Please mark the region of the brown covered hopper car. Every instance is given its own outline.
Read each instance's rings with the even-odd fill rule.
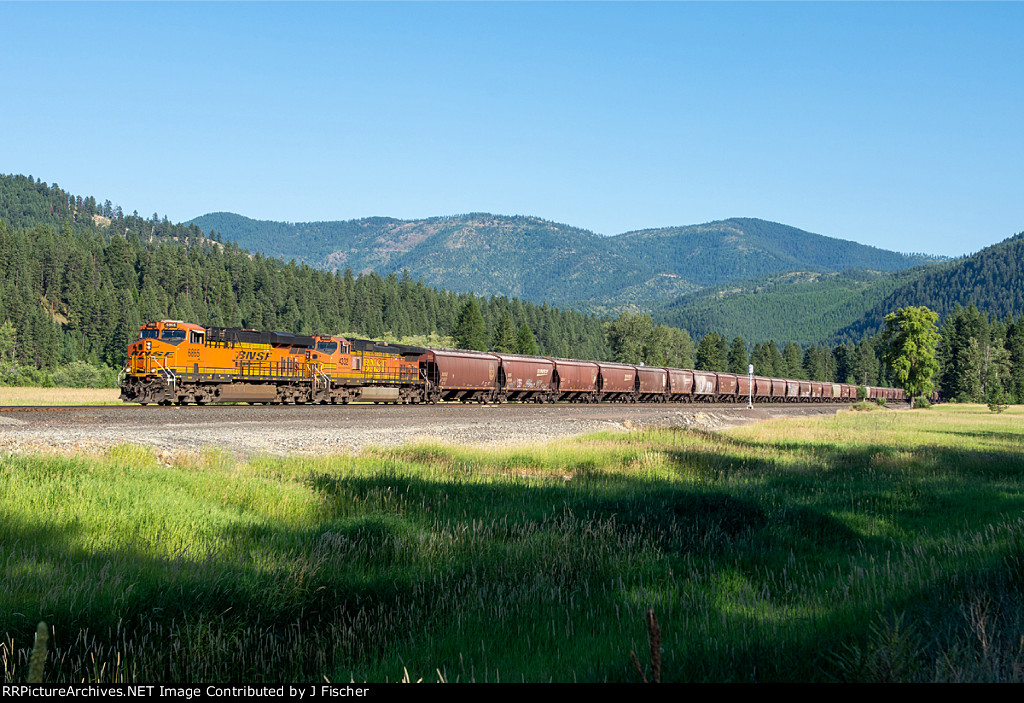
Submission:
[[[613,401],[618,400],[624,400],[628,402],[637,402],[637,368],[631,365],[597,362],[600,371],[598,379],[599,387],[603,400]]]
[[[553,391],[554,363],[551,359],[496,353],[494,355],[500,359],[501,364],[498,374],[498,387],[501,392],[499,400],[514,400],[540,402],[553,400]]]
[[[551,359],[554,366],[554,386],[557,392],[557,399],[563,401],[586,402],[598,402],[598,382],[599,368],[597,363],[586,361],[580,361],[560,359]]]
[[[636,369],[639,381],[638,388],[639,400],[646,402],[663,402],[667,399],[668,391],[668,374],[665,368],[638,366]]]
[[[500,361],[500,357],[490,354],[457,350],[430,349],[419,357],[420,370],[426,381],[432,386],[429,399],[432,402],[444,400],[474,400],[480,402],[485,402],[493,399]]]

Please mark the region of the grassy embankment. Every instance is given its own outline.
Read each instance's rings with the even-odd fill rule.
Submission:
[[[30,387],[8,387],[0,386],[0,406],[28,406],[41,405],[45,406],[64,405],[120,405],[124,403],[119,399],[120,389],[116,388],[52,388]]]
[[[981,406],[945,407],[925,411],[844,413],[836,418],[775,421],[714,435],[668,430],[601,435],[534,448],[488,451],[432,446],[379,450],[362,457],[239,461],[222,453],[161,467],[147,449],[120,447],[101,458],[7,457],[0,459],[0,663],[3,681],[24,681],[32,633],[41,618],[53,627],[47,680],[210,681],[400,679],[406,671],[415,680],[638,680],[629,652],[649,662],[645,611],[653,607],[661,629],[663,681],[1020,680],[1024,675],[1024,520],[1024,410],[993,415]]]

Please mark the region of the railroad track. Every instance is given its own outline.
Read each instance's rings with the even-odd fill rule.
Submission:
[[[356,402],[342,405],[331,405],[314,403],[269,405],[263,404],[231,403],[204,405],[171,406],[126,404],[36,406],[32,405],[0,406],[0,413],[83,411],[102,409],[130,409],[149,412],[186,407],[193,411],[215,411],[219,409],[234,407],[258,408],[325,408],[348,409],[380,407],[385,404]],[[536,406],[530,403],[480,403],[443,402],[432,405],[424,404],[408,404],[400,407],[468,408],[473,407],[489,408],[508,407],[563,407],[567,408],[590,407],[635,407],[657,409],[734,409],[739,410],[747,408],[746,403],[673,402],[665,403],[572,403],[566,402]],[[762,403],[754,402],[753,408],[814,408],[847,407],[853,403]],[[909,405],[905,402],[889,401],[888,406],[903,407]]]

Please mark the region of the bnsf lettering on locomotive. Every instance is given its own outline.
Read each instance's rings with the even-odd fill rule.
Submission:
[[[270,358],[270,351],[240,351],[237,357],[237,361],[264,361]]]

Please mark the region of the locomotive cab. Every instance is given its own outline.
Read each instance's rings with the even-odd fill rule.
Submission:
[[[307,351],[307,357],[313,361],[325,363],[337,363],[339,355],[343,355],[351,354],[351,344],[344,337],[328,336],[314,336],[314,347]]]
[[[316,335],[314,339],[314,346],[307,351],[307,358],[321,369],[325,374],[333,379],[338,380],[347,375],[350,370],[359,370],[361,366],[353,355],[351,343],[343,337],[335,336],[322,336]]]
[[[205,340],[205,330],[200,326],[175,320],[165,320],[157,322],[150,322],[140,328],[137,341],[128,346],[125,374],[142,375],[159,372],[186,362],[188,357],[198,355],[194,347],[203,345]]]

